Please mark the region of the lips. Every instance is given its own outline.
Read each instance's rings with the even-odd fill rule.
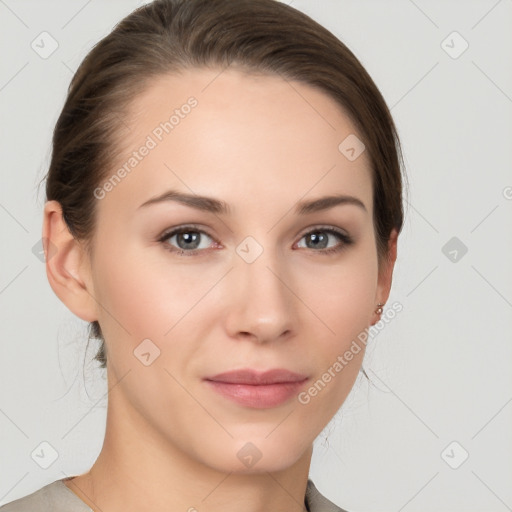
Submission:
[[[242,369],[223,373],[203,379],[209,388],[230,401],[242,406],[259,409],[267,409],[280,406],[290,401],[300,390],[309,377],[284,369],[277,369],[261,372],[249,369]]]
[[[250,369],[241,369],[222,373],[212,377],[208,377],[204,380],[234,384],[263,385],[282,383],[293,383],[303,381],[308,377],[285,369],[274,369],[262,372]]]

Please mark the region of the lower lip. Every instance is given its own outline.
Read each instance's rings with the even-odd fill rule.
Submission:
[[[237,384],[206,380],[207,383],[218,393],[228,398],[241,405],[254,408],[267,408],[276,407],[286,402],[293,396],[297,394],[307,379],[297,382],[277,383],[273,384],[259,385]]]

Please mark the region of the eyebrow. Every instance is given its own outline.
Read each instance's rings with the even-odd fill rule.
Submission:
[[[230,206],[225,202],[215,198],[184,193],[173,190],[169,190],[158,196],[151,198],[140,205],[139,208],[146,207],[150,205],[161,203],[169,201],[174,201],[196,209],[217,214],[222,214],[226,215],[230,213]],[[312,200],[302,201],[298,202],[295,208],[295,213],[299,215],[304,215],[329,209],[339,205],[353,205],[363,209],[367,213],[366,205],[359,199],[353,196],[339,194],[337,195],[331,195]]]

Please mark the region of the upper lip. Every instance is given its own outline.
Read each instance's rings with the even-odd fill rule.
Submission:
[[[250,369],[240,369],[221,373],[211,377],[207,377],[206,380],[237,384],[245,384],[260,385],[280,383],[298,382],[303,381],[308,377],[285,369],[274,369],[262,372]]]

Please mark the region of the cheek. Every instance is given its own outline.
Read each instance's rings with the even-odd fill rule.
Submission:
[[[197,321],[198,311],[201,310],[201,321],[203,325],[208,323],[208,312],[211,319],[215,312],[205,310],[202,299],[221,274],[219,268],[205,268],[201,270],[199,266],[173,262],[171,256],[167,257],[164,249],[132,247],[121,241],[110,240],[110,247],[123,247],[119,250],[105,251],[95,259],[94,274],[94,282],[96,299],[100,305],[98,313],[100,324],[108,344],[108,349],[116,360],[129,364],[134,350],[146,339],[152,340],[161,351],[160,364],[166,364],[168,359],[176,360],[176,351],[186,352],[179,357],[185,357],[194,350],[194,330],[200,327]],[[174,356],[170,358],[166,349],[171,347]],[[178,343],[184,336],[188,344]]]
[[[301,285],[300,296],[306,304],[310,305],[326,325],[325,334],[331,333],[333,339],[344,340],[355,335],[369,324],[375,304],[375,297],[378,275],[377,260],[370,244],[367,242],[359,244],[358,248],[346,252],[335,264],[323,265],[316,264],[314,268],[301,268]]]
[[[353,385],[363,362],[366,345],[367,333],[375,306],[375,296],[378,274],[376,254],[372,252],[372,246],[368,243],[342,257],[335,266],[317,267],[315,272],[304,270],[303,274],[310,277],[301,279],[302,285],[300,295],[303,300],[315,313],[318,319],[311,317],[310,325],[316,324],[315,349],[310,355],[310,360],[316,360],[319,371],[314,386],[309,397],[315,410],[322,402],[327,414],[334,414],[345,399]],[[319,410],[318,414],[325,414]]]
[[[343,272],[340,278],[326,281],[324,289],[327,300],[323,297],[315,306],[324,325],[317,321],[316,333],[324,333],[315,337],[315,348],[309,352],[308,360],[314,361],[317,372],[309,386],[298,398],[300,406],[306,407],[309,417],[317,417],[320,424],[328,422],[337,412],[348,396],[358,376],[364,358],[369,321],[375,291],[373,279],[368,277],[361,278],[354,274],[348,274],[343,277]],[[313,304],[311,296],[308,300]]]

